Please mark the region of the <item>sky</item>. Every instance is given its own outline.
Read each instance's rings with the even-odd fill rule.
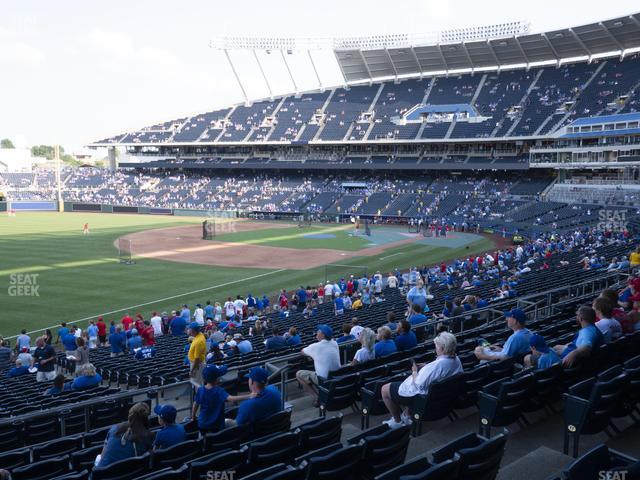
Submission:
[[[530,21],[532,32],[572,26],[634,13],[640,9],[636,0],[611,0],[605,4],[594,0],[540,0],[533,2],[506,0],[439,0],[348,0],[288,0],[219,2],[214,0],[112,0],[105,2],[86,0],[26,0],[5,3],[0,21],[0,138],[11,138],[18,147],[58,143],[74,153],[90,142],[156,123],[214,109],[243,101],[243,97],[223,53],[209,47],[210,40],[218,36],[233,35],[272,37],[337,37],[397,33],[422,33],[519,20]],[[251,52],[230,52],[251,99],[268,97],[267,90]],[[279,55],[260,55],[274,94],[293,92],[293,87]],[[295,53],[288,58],[300,90],[317,88],[317,82],[305,53]],[[343,79],[330,51],[318,51],[313,53],[324,86],[339,85]]]

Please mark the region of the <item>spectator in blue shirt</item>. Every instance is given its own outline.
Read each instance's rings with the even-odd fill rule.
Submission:
[[[119,326],[115,328],[115,332],[109,336],[109,343],[111,347],[111,357],[119,356],[123,354],[126,344],[126,336],[122,332]]]
[[[213,320],[214,318],[214,308],[212,304],[211,306],[211,301],[207,301],[206,304],[205,309],[204,307],[205,320]]]
[[[377,329],[377,341],[375,345],[374,350],[375,358],[379,358],[387,356],[397,352],[397,347],[395,343],[392,339],[392,333],[388,326],[383,326]]]
[[[240,333],[236,333],[233,338],[236,342],[236,345],[239,353],[243,355],[249,353],[253,351],[253,347],[250,341],[246,340]]]
[[[496,345],[482,346],[477,347],[474,352],[477,358],[482,361],[489,361],[502,360],[509,357],[517,358],[526,354],[531,350],[529,344],[532,333],[525,327],[526,321],[526,315],[524,311],[517,308],[504,313],[507,325],[513,332],[506,341],[503,346]]]
[[[334,302],[334,309],[335,315],[340,315],[344,314],[345,307],[344,300],[344,294],[342,293],[338,296],[337,296]]]
[[[175,423],[177,414],[177,409],[172,405],[167,404],[163,405],[156,405],[154,411],[158,416],[158,422],[162,428],[161,430],[156,433],[155,439],[153,445],[154,449],[164,449],[180,443],[186,441],[186,433],[183,425]]]
[[[96,466],[101,469],[115,462],[136,456],[141,456],[152,448],[154,438],[153,434],[148,427],[149,407],[146,403],[140,402],[131,407],[128,414],[128,421],[114,426],[109,431],[102,452],[96,462]]]
[[[352,325],[348,323],[344,323],[346,324],[343,324],[342,329],[343,335],[337,338],[336,341],[339,344],[346,342],[353,341],[356,339],[355,336],[350,334],[351,329]]]
[[[132,352],[136,349],[142,347],[142,340],[138,333],[137,329],[133,328],[130,332],[131,332],[131,338],[127,341],[127,345],[130,352]]]
[[[297,292],[298,306],[301,310],[302,309],[306,306],[307,298],[307,294],[306,289],[302,286],[301,285],[298,291]]]
[[[395,313],[391,311],[389,313],[388,311],[386,318],[387,322],[386,325],[392,332],[396,331],[398,327],[398,322],[397,324]]]
[[[45,392],[45,395],[49,395],[53,396],[61,394],[64,390],[65,384],[65,376],[62,374],[57,374],[53,381],[53,385]]]
[[[417,304],[412,304],[411,309],[408,319],[410,321],[411,325],[415,325],[423,323],[427,321],[427,317],[422,313],[423,311],[421,306]]]
[[[272,336],[265,341],[265,346],[266,350],[274,350],[284,348],[286,345],[286,341],[284,337],[280,335],[278,327],[273,327],[272,332]]]
[[[7,376],[10,377],[17,377],[29,374],[29,367],[23,365],[21,360],[19,358],[15,363],[15,367],[12,368],[8,371]]]
[[[300,336],[297,331],[297,328],[293,325],[289,330],[287,334],[285,334],[285,341],[287,346],[296,346],[301,344],[301,340]]]
[[[147,347],[137,348],[134,352],[134,357],[136,360],[140,360],[149,359],[154,357],[156,353],[156,349],[154,347],[146,346]]]
[[[65,390],[81,390],[93,388],[101,384],[102,380],[101,375],[97,374],[95,367],[90,362],[82,365],[78,371],[78,376],[70,383],[65,385]]]
[[[66,352],[75,352],[77,349],[76,338],[74,334],[70,331],[70,332],[64,335],[61,340]]]
[[[411,329],[411,325],[409,321],[403,319],[399,322],[398,326],[397,335],[395,339],[395,343],[398,351],[403,351],[411,349],[417,345],[417,339],[415,333]]]
[[[56,343],[60,343],[65,335],[69,333],[69,329],[67,327],[65,322],[62,322],[60,327],[57,332],[57,336]]]
[[[241,404],[236,417],[236,425],[252,424],[264,419],[282,410],[282,399],[280,391],[275,386],[267,386],[269,376],[267,370],[261,367],[254,367],[250,370],[248,383],[252,398]]]
[[[428,311],[427,306],[427,292],[425,288],[422,280],[417,280],[416,285],[410,289],[407,295],[407,302],[411,305],[418,305],[421,307],[421,311]]]
[[[16,348],[18,352],[22,351],[24,347],[29,348],[30,348],[30,338],[28,334],[27,336],[27,332],[26,329],[22,329],[21,334],[17,336],[16,343]]]
[[[265,295],[263,295],[262,300],[263,307],[266,311],[269,307],[270,305],[270,302],[267,296]]]
[[[545,369],[562,361],[555,351],[548,347],[544,337],[538,334],[533,334],[530,339],[531,354],[524,357],[524,363],[525,367],[533,367],[539,369]]]
[[[181,316],[177,316],[171,320],[170,326],[171,334],[174,335],[184,335],[186,332],[186,328],[189,320]]]
[[[581,360],[591,355],[592,352],[604,343],[604,338],[599,329],[595,326],[596,318],[596,314],[592,307],[586,306],[581,306],[576,313],[576,319],[580,326],[580,329],[570,344],[562,345],[556,345],[554,348],[555,352],[562,358],[563,367],[567,368],[572,367],[577,360]]]
[[[230,396],[223,388],[219,386],[219,379],[226,374],[227,370],[226,366],[209,365],[203,369],[202,374],[204,385],[199,387],[196,394],[192,408],[191,418],[197,420],[199,430],[204,433],[211,432],[217,432],[223,429],[226,424],[233,425],[232,421],[225,422],[224,412],[226,401],[235,402],[249,398],[251,397],[246,395],[240,396]]]

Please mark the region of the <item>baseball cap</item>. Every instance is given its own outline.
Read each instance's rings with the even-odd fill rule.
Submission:
[[[324,324],[320,324],[317,328],[318,331],[321,331],[326,338],[329,339],[333,337],[333,333],[332,328],[328,325]]]
[[[533,334],[530,339],[530,347],[534,347],[539,351],[543,353],[548,353],[550,350],[546,343],[544,337],[538,334]]]
[[[131,334],[133,335],[137,335],[138,333],[137,329],[133,328],[132,330],[131,328]]]
[[[215,380],[220,377],[224,376],[227,372],[227,367],[223,365],[219,367],[215,365],[209,365],[203,369],[202,375],[205,382],[211,382]]]
[[[166,422],[170,423],[174,423],[177,415],[177,409],[172,405],[166,404],[162,405],[158,404],[154,409],[155,413]]]
[[[246,377],[244,378],[248,378],[255,382],[265,384],[269,381],[268,380],[269,374],[267,370],[261,367],[252,367]]]
[[[194,330],[198,330],[200,329],[200,325],[196,322],[191,322],[188,328]]]
[[[504,312],[505,319],[511,317],[515,318],[517,322],[521,324],[525,324],[527,319],[526,315],[524,311],[518,308],[516,308],[509,311]]]
[[[242,334],[238,333],[237,333],[233,335],[233,339],[235,340],[239,340],[243,338]]]

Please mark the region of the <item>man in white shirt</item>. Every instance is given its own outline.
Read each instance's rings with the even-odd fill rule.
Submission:
[[[622,327],[618,320],[613,318],[613,307],[608,299],[600,297],[597,297],[593,302],[592,306],[596,313],[597,318],[599,319],[595,324],[598,329],[602,332],[605,342],[610,342],[622,336]]]
[[[352,320],[352,327],[350,333],[355,339],[358,339],[361,332],[361,331],[365,328],[360,325],[359,324],[359,320],[357,317],[353,317]]]
[[[203,309],[201,304],[197,304],[194,313],[194,319],[201,327],[204,326],[204,309]]]
[[[232,320],[235,316],[235,305],[230,296],[228,299],[226,303],[225,301],[224,308],[227,321],[228,320]]]
[[[304,370],[299,370],[296,374],[296,378],[307,394],[314,398],[313,406],[318,407],[318,394],[316,388],[319,384],[318,378],[328,378],[330,372],[340,368],[340,358],[338,345],[333,338],[333,332],[330,326],[322,324],[317,327],[316,338],[318,341],[302,349],[302,353],[307,356],[312,358],[314,362],[314,371]]]
[[[392,273],[390,273],[387,279],[387,286],[390,288],[397,288],[398,284],[398,280],[396,276]]]
[[[155,337],[159,336],[163,334],[162,329],[162,317],[158,315],[158,313],[153,311],[153,315],[150,319],[151,326],[153,327],[154,331],[154,335]]]
[[[331,282],[327,282],[324,288],[324,292],[325,300],[330,301],[333,299],[334,287],[334,286]]]
[[[432,383],[463,372],[462,364],[456,354],[457,341],[454,335],[448,332],[441,332],[434,340],[437,357],[434,361],[422,366],[418,371],[418,366],[414,363],[412,370],[412,375],[402,382],[394,382],[383,385],[381,392],[383,401],[392,416],[389,420],[383,422],[393,429],[412,424],[407,408],[413,403],[413,397],[417,395],[426,395]],[[400,410],[402,406],[404,411]]]
[[[243,316],[243,312],[245,304],[245,301],[239,296],[237,296],[237,298],[234,302],[235,307],[235,311],[237,320],[242,320]]]

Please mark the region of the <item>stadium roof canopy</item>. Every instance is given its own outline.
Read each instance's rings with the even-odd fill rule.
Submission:
[[[419,75],[462,70],[470,70],[532,64],[554,61],[558,63],[565,59],[587,57],[618,52],[623,55],[626,50],[640,48],[640,13],[585,25],[551,31],[542,33],[507,35],[501,37],[425,44],[416,43],[403,46],[376,46],[369,47],[366,42],[353,42],[353,46],[335,47],[334,52],[347,84],[377,79]]]

